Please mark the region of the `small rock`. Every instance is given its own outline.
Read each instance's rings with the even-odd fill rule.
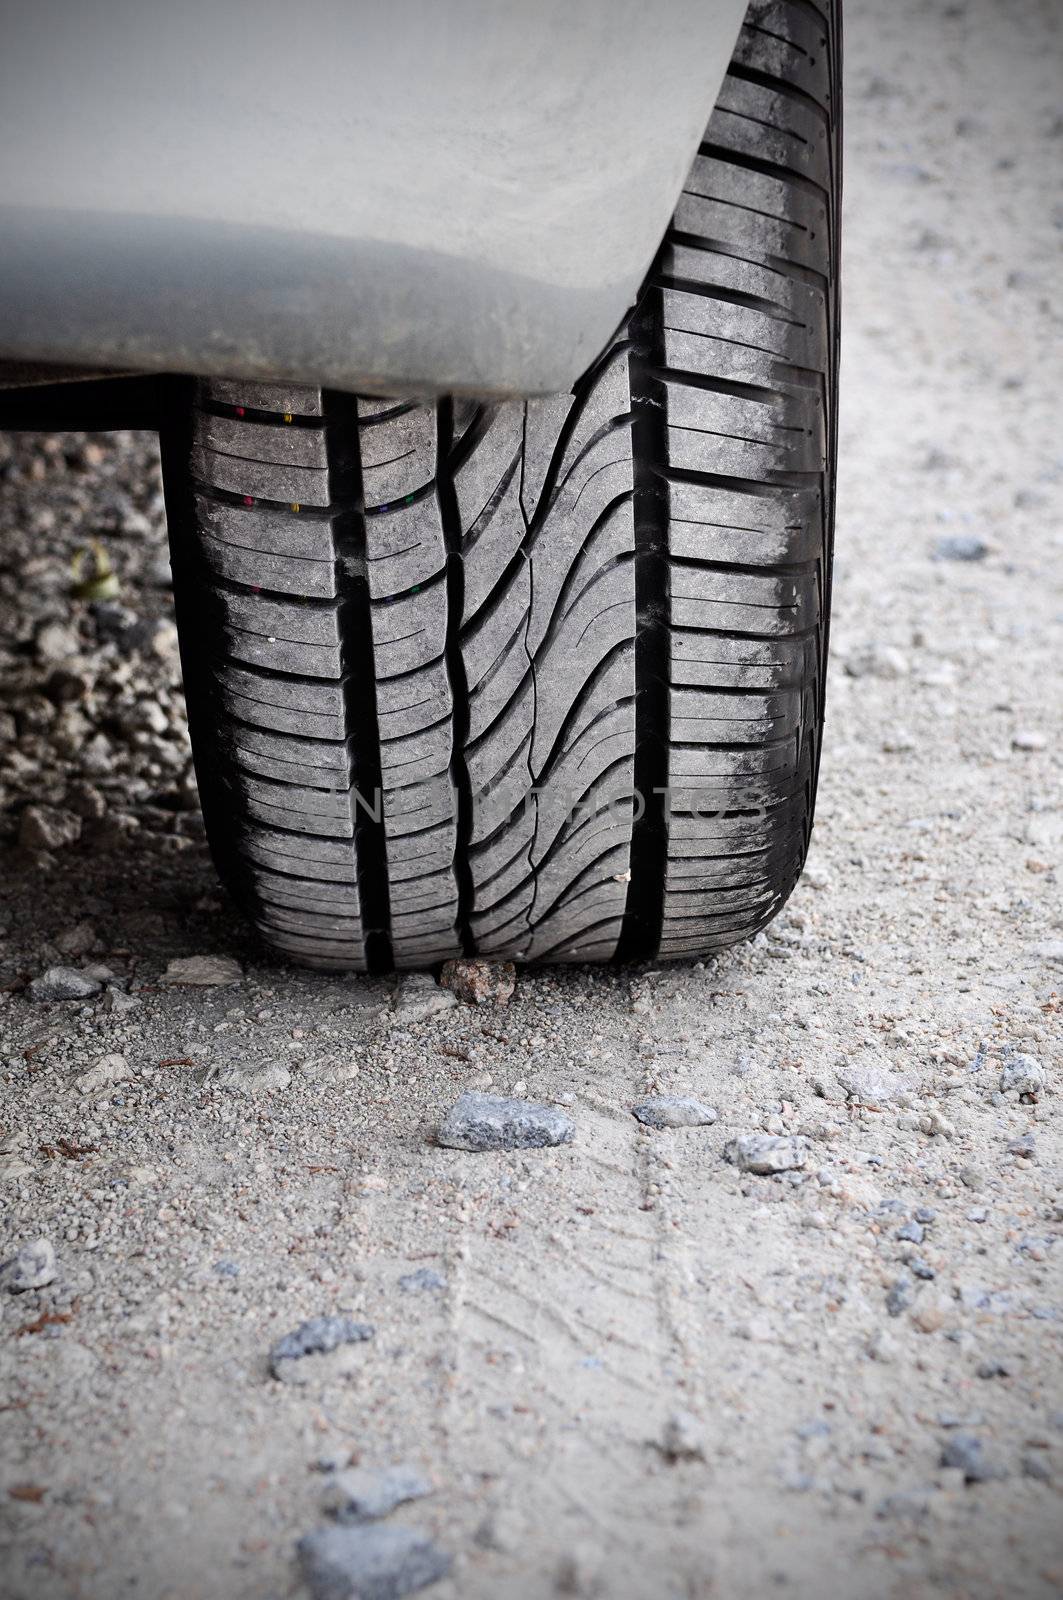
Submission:
[[[36,654],[39,660],[46,663],[59,663],[79,654],[80,642],[76,633],[60,622],[50,622],[44,624],[37,632],[34,642]]]
[[[966,1165],[959,1171],[959,1180],[969,1189],[976,1192],[984,1188],[986,1179],[984,1172],[980,1169],[971,1165]]]
[[[713,1125],[717,1120],[718,1112],[694,1097],[661,1095],[648,1098],[632,1107],[632,1113],[641,1123],[656,1129]]]
[[[78,842],[82,831],[82,819],[73,813],[46,806],[30,805],[21,813],[18,841],[22,848],[33,851],[62,849]]]
[[[1005,1094],[1015,1093],[1022,1097],[1039,1095],[1046,1087],[1046,1076],[1044,1070],[1037,1059],[1031,1055],[1017,1054],[1006,1061],[1001,1072],[999,1083],[1000,1091]]]
[[[1049,1484],[1052,1480],[1052,1474],[1050,1464],[1043,1456],[1029,1452],[1021,1458],[1021,1466],[1024,1477]]]
[[[933,1281],[936,1277],[936,1272],[923,1258],[914,1256],[907,1259],[907,1265],[914,1276],[922,1281]]]
[[[912,1088],[911,1081],[902,1075],[876,1066],[847,1063],[837,1069],[835,1075],[850,1101],[875,1109],[880,1109],[897,1100],[907,1101]]]
[[[132,1076],[131,1070],[124,1056],[117,1054],[109,1054],[99,1059],[93,1067],[75,1077],[73,1085],[81,1095],[100,1093]]]
[[[1008,1153],[1029,1160],[1035,1160],[1037,1152],[1036,1137],[1030,1132],[1009,1142],[1007,1147]]]
[[[289,1069],[281,1063],[267,1063],[249,1067],[230,1064],[219,1069],[210,1081],[217,1087],[255,1095],[285,1090],[290,1086],[291,1076]]]
[[[1007,1363],[997,1358],[983,1360],[976,1368],[976,1375],[981,1379],[987,1380],[1009,1377],[1011,1370]]]
[[[0,1265],[0,1286],[12,1293],[20,1293],[47,1286],[55,1279],[57,1272],[56,1255],[52,1244],[47,1238],[41,1237],[22,1246],[14,1257]]]
[[[406,1464],[378,1470],[351,1468],[337,1472],[326,1487],[322,1502],[322,1510],[346,1526],[383,1518],[401,1504],[425,1497],[433,1493],[433,1487],[423,1475]]]
[[[1053,964],[1063,965],[1063,939],[1048,939],[1037,942],[1029,947],[1029,954],[1035,958]]]
[[[966,1483],[971,1484],[984,1482],[1005,1477],[1006,1473],[1002,1467],[986,1458],[982,1440],[974,1434],[958,1432],[950,1436],[943,1444],[940,1459],[940,1466],[961,1470]]]
[[[304,1369],[301,1365],[307,1358],[325,1356],[348,1345],[359,1345],[374,1338],[375,1328],[343,1315],[324,1315],[307,1320],[274,1343],[270,1353],[270,1369],[274,1377],[283,1382],[298,1383],[308,1382],[313,1375],[313,1366]]]
[[[56,947],[64,956],[83,956],[89,953],[98,943],[96,932],[91,922],[83,920],[59,933],[55,941]]]
[[[913,1220],[902,1224],[895,1232],[894,1236],[898,1241],[922,1244],[925,1236],[923,1226]]]
[[[0,1156],[0,1181],[15,1181],[32,1175],[35,1170],[33,1166],[16,1153],[6,1153]]]
[[[445,1147],[470,1151],[484,1151],[555,1146],[571,1142],[575,1132],[571,1119],[558,1108],[518,1099],[510,1099],[477,1092],[464,1093],[447,1114],[438,1134],[438,1142]]]
[[[444,1292],[447,1288],[447,1278],[432,1268],[424,1267],[399,1277],[398,1286],[403,1293]]]
[[[671,1462],[697,1460],[706,1461],[706,1444],[704,1430],[699,1420],[688,1411],[678,1410],[668,1417],[663,1430],[660,1447],[661,1453]]]
[[[35,1002],[52,1002],[87,999],[99,993],[101,988],[100,982],[73,968],[55,967],[48,969],[29,984],[27,993]]]
[[[242,967],[235,959],[222,955],[199,955],[174,959],[170,961],[160,981],[166,984],[188,986],[225,986],[239,983],[243,977]]]
[[[900,650],[893,646],[871,643],[853,651],[845,662],[845,669],[848,675],[858,679],[867,676],[885,679],[896,679],[906,676],[909,671],[909,663]]]
[[[406,1527],[327,1525],[298,1540],[297,1553],[303,1577],[313,1600],[398,1600],[445,1577],[452,1565],[450,1556],[424,1534]]]
[[[439,982],[442,987],[453,992],[459,1000],[470,1004],[481,1005],[492,1002],[499,1005],[507,1005],[515,990],[516,970],[513,962],[492,962],[474,959],[460,958],[444,961]]]
[[[949,1303],[939,1297],[928,1298],[920,1297],[912,1313],[911,1322],[923,1333],[931,1333],[939,1331],[945,1324],[949,1315]]]
[[[910,1278],[903,1276],[895,1280],[887,1292],[886,1299],[886,1305],[887,1313],[892,1317],[898,1317],[913,1304],[913,1288]]]
[[[938,561],[977,562],[985,559],[990,552],[990,546],[981,538],[971,535],[948,535],[936,539],[933,549],[933,559]]]
[[[427,973],[406,973],[399,978],[391,999],[391,1009],[406,1022],[422,1021],[432,1015],[457,1005],[457,996],[450,990],[439,987]]]
[[[724,1150],[724,1158],[738,1166],[740,1170],[759,1175],[770,1175],[803,1168],[810,1154],[809,1141],[802,1136],[781,1136],[758,1133],[749,1133],[729,1141]]]
[[[1012,739],[1012,749],[1023,752],[1038,752],[1046,749],[1048,741],[1046,735],[1039,730],[1017,730]]]

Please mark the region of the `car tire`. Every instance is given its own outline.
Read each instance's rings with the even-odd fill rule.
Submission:
[[[193,387],[162,437],[176,600],[194,753],[210,843],[220,873],[270,946],[310,966],[374,971],[426,965],[457,954],[526,960],[643,960],[708,954],[756,932],[779,910],[799,878],[811,829],[823,715],[833,514],[838,333],[840,19],[834,3],[754,0],[668,233],[631,314],[571,394],[518,402],[386,400],[284,384],[204,379]]]

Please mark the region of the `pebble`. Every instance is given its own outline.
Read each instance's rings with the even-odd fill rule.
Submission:
[[[1045,734],[1037,730],[1018,730],[1012,737],[1012,749],[1023,752],[1038,752],[1046,749],[1048,741]]]
[[[267,1063],[254,1066],[243,1066],[232,1064],[221,1067],[210,1080],[214,1086],[254,1095],[285,1090],[290,1086],[291,1076],[288,1068],[278,1063]]]
[[[222,955],[196,955],[171,959],[160,981],[165,984],[196,987],[225,986],[242,982],[243,969],[235,959]]]
[[[469,1151],[488,1151],[556,1146],[572,1142],[575,1132],[574,1123],[560,1108],[519,1099],[510,1099],[477,1092],[466,1092],[449,1110],[438,1132],[438,1142],[445,1147]]]
[[[398,1600],[443,1578],[451,1570],[452,1558],[423,1533],[407,1527],[326,1525],[298,1540],[297,1558],[312,1600]]]
[[[980,1362],[976,1369],[976,1375],[981,1379],[987,1380],[1010,1377],[1011,1370],[1007,1363],[997,1358],[992,1358]]]
[[[954,1468],[962,1471],[966,1484],[980,1483],[1006,1477],[1005,1469],[986,1457],[982,1440],[974,1434],[963,1432],[956,1432],[943,1442],[939,1464],[946,1468]]]
[[[108,1054],[99,1059],[94,1066],[74,1078],[73,1085],[81,1095],[85,1095],[103,1092],[118,1083],[128,1079],[133,1075],[125,1057],[119,1054]]]
[[[270,1351],[270,1369],[274,1377],[283,1382],[300,1383],[310,1381],[311,1370],[301,1371],[300,1364],[308,1357],[324,1356],[349,1345],[357,1345],[372,1339],[376,1333],[372,1325],[356,1321],[350,1317],[336,1314],[309,1319],[275,1342]]]
[[[730,1140],[724,1149],[724,1159],[738,1166],[740,1170],[759,1175],[770,1175],[803,1168],[808,1160],[811,1148],[808,1140],[802,1136],[781,1136],[758,1133],[750,1133]]]
[[[909,662],[900,650],[891,645],[870,643],[852,652],[845,661],[845,672],[853,678],[872,677],[883,679],[898,679],[909,674]]]
[[[350,1468],[335,1473],[326,1487],[322,1501],[322,1510],[343,1525],[352,1525],[385,1517],[399,1505],[428,1496],[433,1492],[433,1486],[421,1473],[407,1465],[396,1465],[379,1470]]]
[[[516,970],[513,962],[492,962],[481,960],[460,958],[448,960],[442,966],[439,982],[444,990],[450,990],[463,1002],[476,1005],[491,1003],[502,1006],[507,1006],[515,990]]]
[[[897,1100],[908,1101],[912,1088],[912,1082],[902,1075],[877,1066],[845,1063],[834,1074],[849,1100],[873,1109],[879,1109]]]
[[[947,535],[936,539],[933,548],[933,559],[937,561],[976,562],[984,560],[990,552],[990,546],[982,539],[973,535]]]
[[[712,1125],[717,1121],[718,1112],[693,1096],[652,1096],[632,1107],[632,1112],[636,1119],[647,1126],[657,1129]]]
[[[391,1009],[406,1022],[416,1022],[457,1005],[457,996],[449,989],[440,988],[427,973],[407,973],[400,977],[391,998]]]
[[[1016,1093],[1020,1096],[1035,1096],[1044,1091],[1046,1084],[1046,1078],[1044,1070],[1036,1058],[1026,1054],[1017,1054],[1008,1059],[1002,1069],[999,1081],[1000,1091],[1005,1094]]]
[[[44,1287],[51,1283],[57,1275],[56,1250],[49,1239],[41,1237],[22,1246],[15,1256],[0,1265],[0,1286],[12,1293],[20,1293]]]
[[[86,999],[98,995],[102,986],[100,982],[73,968],[53,967],[48,969],[29,984],[28,995],[35,1002],[51,1002]]]
[[[399,1277],[398,1284],[400,1291],[407,1293],[444,1292],[448,1287],[446,1277],[434,1269],[428,1267],[424,1267]]]
[[[1047,1483],[1052,1482],[1052,1474],[1049,1462],[1041,1455],[1031,1453],[1024,1455],[1021,1459],[1021,1467],[1024,1477]]]
[[[886,1307],[888,1314],[892,1317],[898,1317],[913,1304],[913,1286],[909,1277],[903,1276],[895,1280],[888,1290],[886,1296]]]
[[[1030,1132],[1014,1140],[1010,1141],[1007,1147],[1008,1153],[1025,1159],[1032,1160],[1036,1158],[1037,1148],[1035,1136]]]
[[[62,849],[78,842],[82,831],[82,819],[75,814],[52,807],[31,805],[22,812],[19,827],[18,842],[22,848],[33,851]]]
[[[680,1461],[706,1460],[706,1441],[703,1426],[693,1414],[685,1410],[677,1410],[670,1415],[665,1423],[661,1438],[660,1451],[672,1464]]]
[[[925,1235],[923,1226],[913,1220],[902,1224],[895,1232],[894,1236],[897,1240],[917,1244],[923,1244]]]

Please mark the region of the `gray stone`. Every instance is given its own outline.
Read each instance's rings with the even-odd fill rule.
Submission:
[[[1052,1474],[1050,1462],[1043,1455],[1028,1453],[1021,1458],[1021,1466],[1024,1477],[1047,1483],[1052,1482]]]
[[[1037,1148],[1035,1136],[1030,1132],[1009,1142],[1007,1149],[1010,1154],[1030,1160],[1036,1159]]]
[[[924,1227],[913,1220],[904,1223],[895,1231],[895,1237],[898,1241],[922,1244],[924,1240]]]
[[[117,1084],[130,1078],[132,1073],[124,1056],[117,1054],[108,1054],[99,1059],[93,1066],[75,1077],[73,1086],[83,1095],[105,1092]]]
[[[940,1466],[962,1470],[967,1484],[986,1482],[1006,1476],[1006,1472],[1001,1466],[986,1458],[983,1441],[976,1435],[964,1432],[956,1432],[943,1443],[940,1460]]]
[[[301,1538],[296,1548],[303,1577],[313,1600],[398,1600],[443,1578],[450,1571],[452,1558],[423,1533],[404,1527],[327,1525]]]
[[[326,1315],[309,1319],[274,1343],[270,1353],[270,1368],[273,1376],[281,1381],[293,1382],[305,1381],[295,1374],[298,1364],[307,1357],[326,1355],[346,1345],[356,1345],[372,1339],[376,1333],[372,1325],[359,1322],[345,1315]]]
[[[399,978],[391,999],[391,1009],[406,1022],[417,1022],[456,1006],[458,1002],[456,994],[450,988],[442,988],[426,973],[407,973]]]
[[[9,1292],[20,1293],[47,1286],[56,1278],[57,1270],[55,1250],[49,1239],[41,1237],[22,1246],[14,1257],[0,1265],[0,1285]]]
[[[99,994],[101,987],[100,982],[73,968],[51,967],[31,982],[28,988],[29,997],[36,1002],[51,1002],[86,999]]]
[[[718,1112],[694,1097],[661,1095],[650,1097],[634,1106],[632,1111],[637,1120],[646,1125],[659,1130],[672,1128],[713,1125],[717,1120]]]
[[[556,1146],[571,1142],[575,1132],[571,1119],[557,1107],[476,1092],[464,1093],[447,1114],[439,1130],[438,1142],[445,1147],[470,1151],[486,1151]]]
[[[82,819],[73,813],[48,806],[29,805],[21,814],[18,841],[22,848],[33,851],[62,849],[78,842],[82,831]]]
[[[1016,1093],[1021,1096],[1035,1096],[1043,1091],[1046,1085],[1046,1078],[1044,1070],[1036,1058],[1026,1054],[1017,1054],[1010,1057],[1004,1064],[1000,1075],[999,1086],[1002,1093]]]
[[[837,1069],[835,1075],[850,1101],[874,1109],[879,1109],[895,1101],[907,1102],[912,1090],[911,1081],[903,1075],[878,1066],[845,1063]]]
[[[872,677],[887,679],[896,679],[906,676],[910,670],[908,661],[899,649],[887,644],[870,643],[854,650],[844,663],[847,674],[855,678]]]
[[[892,1317],[898,1317],[913,1304],[913,1286],[911,1280],[905,1275],[895,1280],[887,1292],[886,1299],[886,1307],[888,1314]]]
[[[243,976],[242,968],[235,959],[222,955],[199,955],[174,959],[170,961],[160,981],[166,984],[186,986],[225,986],[239,983]]]
[[[985,559],[990,552],[990,546],[982,539],[973,535],[945,535],[935,541],[933,549],[933,558],[938,561],[977,562]]]
[[[660,1448],[666,1459],[674,1462],[706,1459],[706,1444],[703,1426],[693,1414],[684,1410],[677,1410],[668,1417],[663,1430]]]
[[[287,1089],[292,1081],[289,1069],[281,1063],[264,1063],[253,1066],[243,1066],[232,1064],[221,1067],[210,1080],[215,1086],[253,1095],[275,1092]]]
[[[447,1288],[447,1278],[434,1269],[424,1267],[399,1277],[398,1286],[403,1293],[445,1292]]]
[[[342,1524],[350,1525],[383,1518],[401,1504],[428,1496],[433,1492],[433,1486],[423,1475],[408,1465],[397,1465],[382,1469],[347,1468],[334,1474],[325,1488],[321,1509]]]
[[[803,1168],[810,1154],[809,1141],[802,1136],[781,1136],[762,1133],[751,1133],[732,1139],[724,1148],[724,1158],[745,1171],[759,1175],[770,1175]]]
[[[1008,1377],[1011,1370],[1005,1362],[997,1358],[983,1360],[976,1368],[976,1374],[981,1379],[987,1380]]]

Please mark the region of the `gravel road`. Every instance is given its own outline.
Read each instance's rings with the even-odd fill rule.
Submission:
[[[427,978],[392,982],[303,974],[262,955],[219,890],[202,840],[182,718],[154,442],[140,435],[0,441],[0,831],[0,1410],[0,1591],[7,1600],[278,1600],[299,1593],[298,1539],[306,1573],[376,1560],[381,1600],[419,1576],[438,1600],[599,1596],[612,1600],[1050,1597],[1063,1585],[1061,1070],[1063,767],[1063,442],[1059,419],[1063,17],[1055,0],[850,0],[848,38],[846,333],[834,652],[820,808],[809,872],[769,933],[714,961],[650,971],[518,970],[513,998],[472,1006]],[[467,1091],[537,1102],[513,1126],[550,1131],[551,1147],[478,1152],[437,1142],[443,1118]],[[451,1144],[505,1116],[475,1100],[447,1122]],[[655,1095],[696,1100],[678,1113],[631,1107]],[[93,578],[95,538],[114,571]]]

